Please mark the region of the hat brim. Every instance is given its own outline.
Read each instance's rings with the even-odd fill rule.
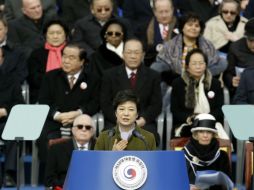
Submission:
[[[249,40],[254,40],[254,36],[252,32],[251,34],[249,33],[245,33],[246,38]]]
[[[196,128],[192,128],[191,131],[192,133],[196,131],[209,131],[217,134],[219,132],[215,129],[213,129],[205,127],[194,127]]]

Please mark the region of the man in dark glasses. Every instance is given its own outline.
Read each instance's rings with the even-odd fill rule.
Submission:
[[[72,138],[58,141],[60,140],[55,141],[55,144],[50,145],[49,151],[46,168],[46,172],[45,185],[49,189],[56,189],[56,187],[62,188],[67,171],[73,150],[78,150],[83,151],[92,150],[94,149],[95,141],[94,135],[96,130],[92,118],[88,115],[83,114],[77,117],[74,121],[72,129]]]

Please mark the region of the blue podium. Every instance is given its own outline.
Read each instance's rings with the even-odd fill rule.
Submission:
[[[183,151],[108,151],[74,151],[72,157],[67,175],[65,181],[64,190],[73,190],[82,189],[87,190],[117,190],[121,189],[132,190],[136,189],[145,190],[163,190],[167,189],[184,190],[189,190],[189,183],[184,155]]]

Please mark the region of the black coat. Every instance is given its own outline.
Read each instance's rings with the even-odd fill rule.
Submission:
[[[140,111],[139,116],[144,117],[147,123],[148,124],[155,121],[156,117],[160,114],[162,105],[160,85],[160,78],[158,73],[142,65],[138,68],[137,75],[137,82],[136,87],[134,90],[139,98],[140,100]],[[112,103],[114,98],[118,91],[132,88],[131,87],[124,64],[119,66],[118,66],[106,71],[104,74],[102,81],[101,94],[100,103],[101,101],[101,108],[104,115],[105,119],[112,123],[116,122],[115,112]]]
[[[77,145],[75,144],[74,146],[74,141],[73,139],[69,139],[69,140],[59,143],[52,145],[49,149],[46,168],[46,179],[45,183],[46,187],[48,187],[53,186],[51,187],[59,186],[63,186],[71,158],[73,150],[77,149]],[[89,150],[93,150],[95,145],[95,139],[91,139],[89,146]]]
[[[62,69],[58,69],[50,71],[46,74],[41,85],[41,87],[38,100],[40,104],[46,104],[50,106],[50,109],[47,120],[46,125],[50,126],[50,131],[53,130],[53,131],[57,130],[58,131],[61,126],[61,124],[53,120],[53,117],[56,111],[62,112],[75,111],[81,109],[84,114],[93,115],[99,111],[99,102],[100,82],[98,78],[94,75],[85,71],[85,69],[81,72],[73,88],[70,89],[68,81],[67,76]],[[81,89],[81,83],[87,83],[87,89]]]
[[[184,123],[186,123],[186,119],[190,116],[194,114],[194,109],[187,108],[185,105],[186,84],[183,79],[180,76],[179,78],[175,79],[172,84],[171,107],[172,115],[173,113],[173,118],[174,126],[179,126]],[[217,79],[213,78],[212,80],[211,87],[209,90],[205,90],[205,94],[208,100],[210,107],[210,114],[214,116],[215,117],[217,121],[222,122],[223,120],[223,114],[221,108],[223,104],[224,99],[223,96],[223,89],[221,88],[221,84]],[[215,94],[214,98],[209,98],[208,96],[208,92],[212,90]]]
[[[113,67],[116,66],[123,64],[123,62],[122,58],[112,51],[108,49],[107,48],[105,44],[102,44],[92,55],[89,63],[92,69],[92,72],[96,73],[98,76],[102,76],[102,75],[104,71]]]
[[[42,80],[45,75],[48,56],[49,50],[48,50],[43,47],[36,49],[31,53],[31,54],[27,62],[28,64],[28,72],[29,70],[28,80],[30,91],[30,102],[32,103],[36,103],[38,100],[38,95]]]

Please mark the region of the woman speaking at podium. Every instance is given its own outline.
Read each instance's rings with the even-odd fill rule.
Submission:
[[[114,109],[117,120],[117,125],[113,128],[105,131],[100,134],[98,138],[95,146],[95,150],[111,150],[115,151],[128,150],[156,150],[156,144],[155,139],[153,134],[141,128],[136,125],[136,120],[138,117],[139,107],[140,107],[138,98],[132,90],[122,90],[124,91],[119,91],[114,99],[113,104]]]

